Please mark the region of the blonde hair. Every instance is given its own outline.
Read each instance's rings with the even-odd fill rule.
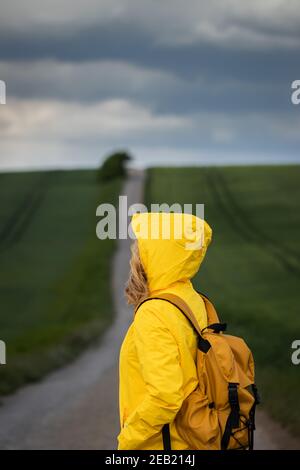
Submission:
[[[142,265],[139,253],[138,243],[136,239],[131,246],[131,250],[130,269],[129,278],[126,284],[125,291],[125,295],[127,303],[135,306],[142,300],[148,296],[148,287],[146,274]]]

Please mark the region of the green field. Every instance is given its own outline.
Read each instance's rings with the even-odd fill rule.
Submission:
[[[113,312],[110,288],[110,263],[115,241],[99,241],[96,236],[96,206],[102,202],[116,202],[121,186],[121,179],[99,185],[96,180],[96,172],[88,170],[76,171],[55,171],[0,174],[0,297],[1,301],[0,324],[0,338],[7,344],[7,365],[0,367],[0,394],[8,393],[26,382],[36,380],[50,370],[61,365],[73,357],[94,338],[98,337],[112,320]]]
[[[196,287],[213,299],[222,320],[228,323],[228,332],[244,336],[253,351],[257,368],[257,383],[261,392],[264,406],[274,418],[286,424],[295,432],[300,434],[300,408],[298,404],[300,393],[300,368],[291,363],[291,345],[294,339],[300,339],[300,291],[299,287],[300,269],[300,166],[256,166],[256,167],[156,168],[149,170],[146,187],[146,204],[155,203],[205,203],[205,217],[213,229],[213,241],[208,251],[206,259],[194,283]]]

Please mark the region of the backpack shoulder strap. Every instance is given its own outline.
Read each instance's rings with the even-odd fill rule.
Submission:
[[[190,321],[198,333],[201,335],[201,330],[197,320],[194,314],[190,308],[182,298],[174,294],[170,293],[165,293],[155,297],[149,297],[141,301],[136,308],[134,313],[136,313],[139,307],[146,301],[153,299],[157,299],[164,300],[168,301],[179,309]],[[207,324],[210,325],[220,323],[219,317],[213,304],[206,295],[198,291],[197,291],[201,298],[203,299],[207,315]]]
[[[206,295],[198,291],[197,290],[198,293],[202,298],[204,302],[207,314],[208,325],[218,323],[220,323],[219,317],[213,304]]]
[[[201,336],[201,330],[197,320],[194,314],[190,308],[184,300],[180,297],[174,294],[170,293],[164,293],[157,296],[149,297],[141,301],[138,305],[135,310],[135,314],[140,306],[147,301],[149,301],[153,299],[159,300],[163,300],[167,301],[172,304],[180,310],[188,319],[192,324],[195,329],[200,336]]]

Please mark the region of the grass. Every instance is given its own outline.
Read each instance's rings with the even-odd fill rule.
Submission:
[[[98,338],[112,320],[114,315],[110,285],[110,265],[115,245],[113,240],[99,240],[96,236],[96,207],[102,202],[116,203],[121,185],[120,179],[99,185],[96,180],[96,171],[91,170],[18,173],[0,174],[0,195],[2,203],[0,210],[0,294],[1,302],[0,325],[0,337],[7,344],[7,364],[0,367],[0,394],[11,392],[27,382],[35,381],[51,370],[69,361],[94,339]]]
[[[297,405],[300,392],[299,368],[291,363],[292,341],[299,338],[300,326],[299,304],[300,250],[300,166],[255,166],[257,167],[155,168],[148,170],[146,189],[146,204],[155,203],[205,203],[205,217],[213,229],[213,241],[207,253],[207,257],[194,281],[195,286],[213,299],[222,320],[228,322],[230,333],[243,336],[253,351],[256,363],[257,383],[261,391],[264,406],[273,417],[286,425],[300,436],[300,409]]]

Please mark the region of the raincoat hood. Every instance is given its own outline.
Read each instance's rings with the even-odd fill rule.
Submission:
[[[143,267],[147,276],[148,286],[150,292],[167,288],[172,284],[179,281],[188,281],[197,273],[204,258],[212,237],[212,231],[207,222],[191,214],[173,213],[150,213],[146,212],[133,215],[131,223],[132,229],[138,241],[139,253]]]

